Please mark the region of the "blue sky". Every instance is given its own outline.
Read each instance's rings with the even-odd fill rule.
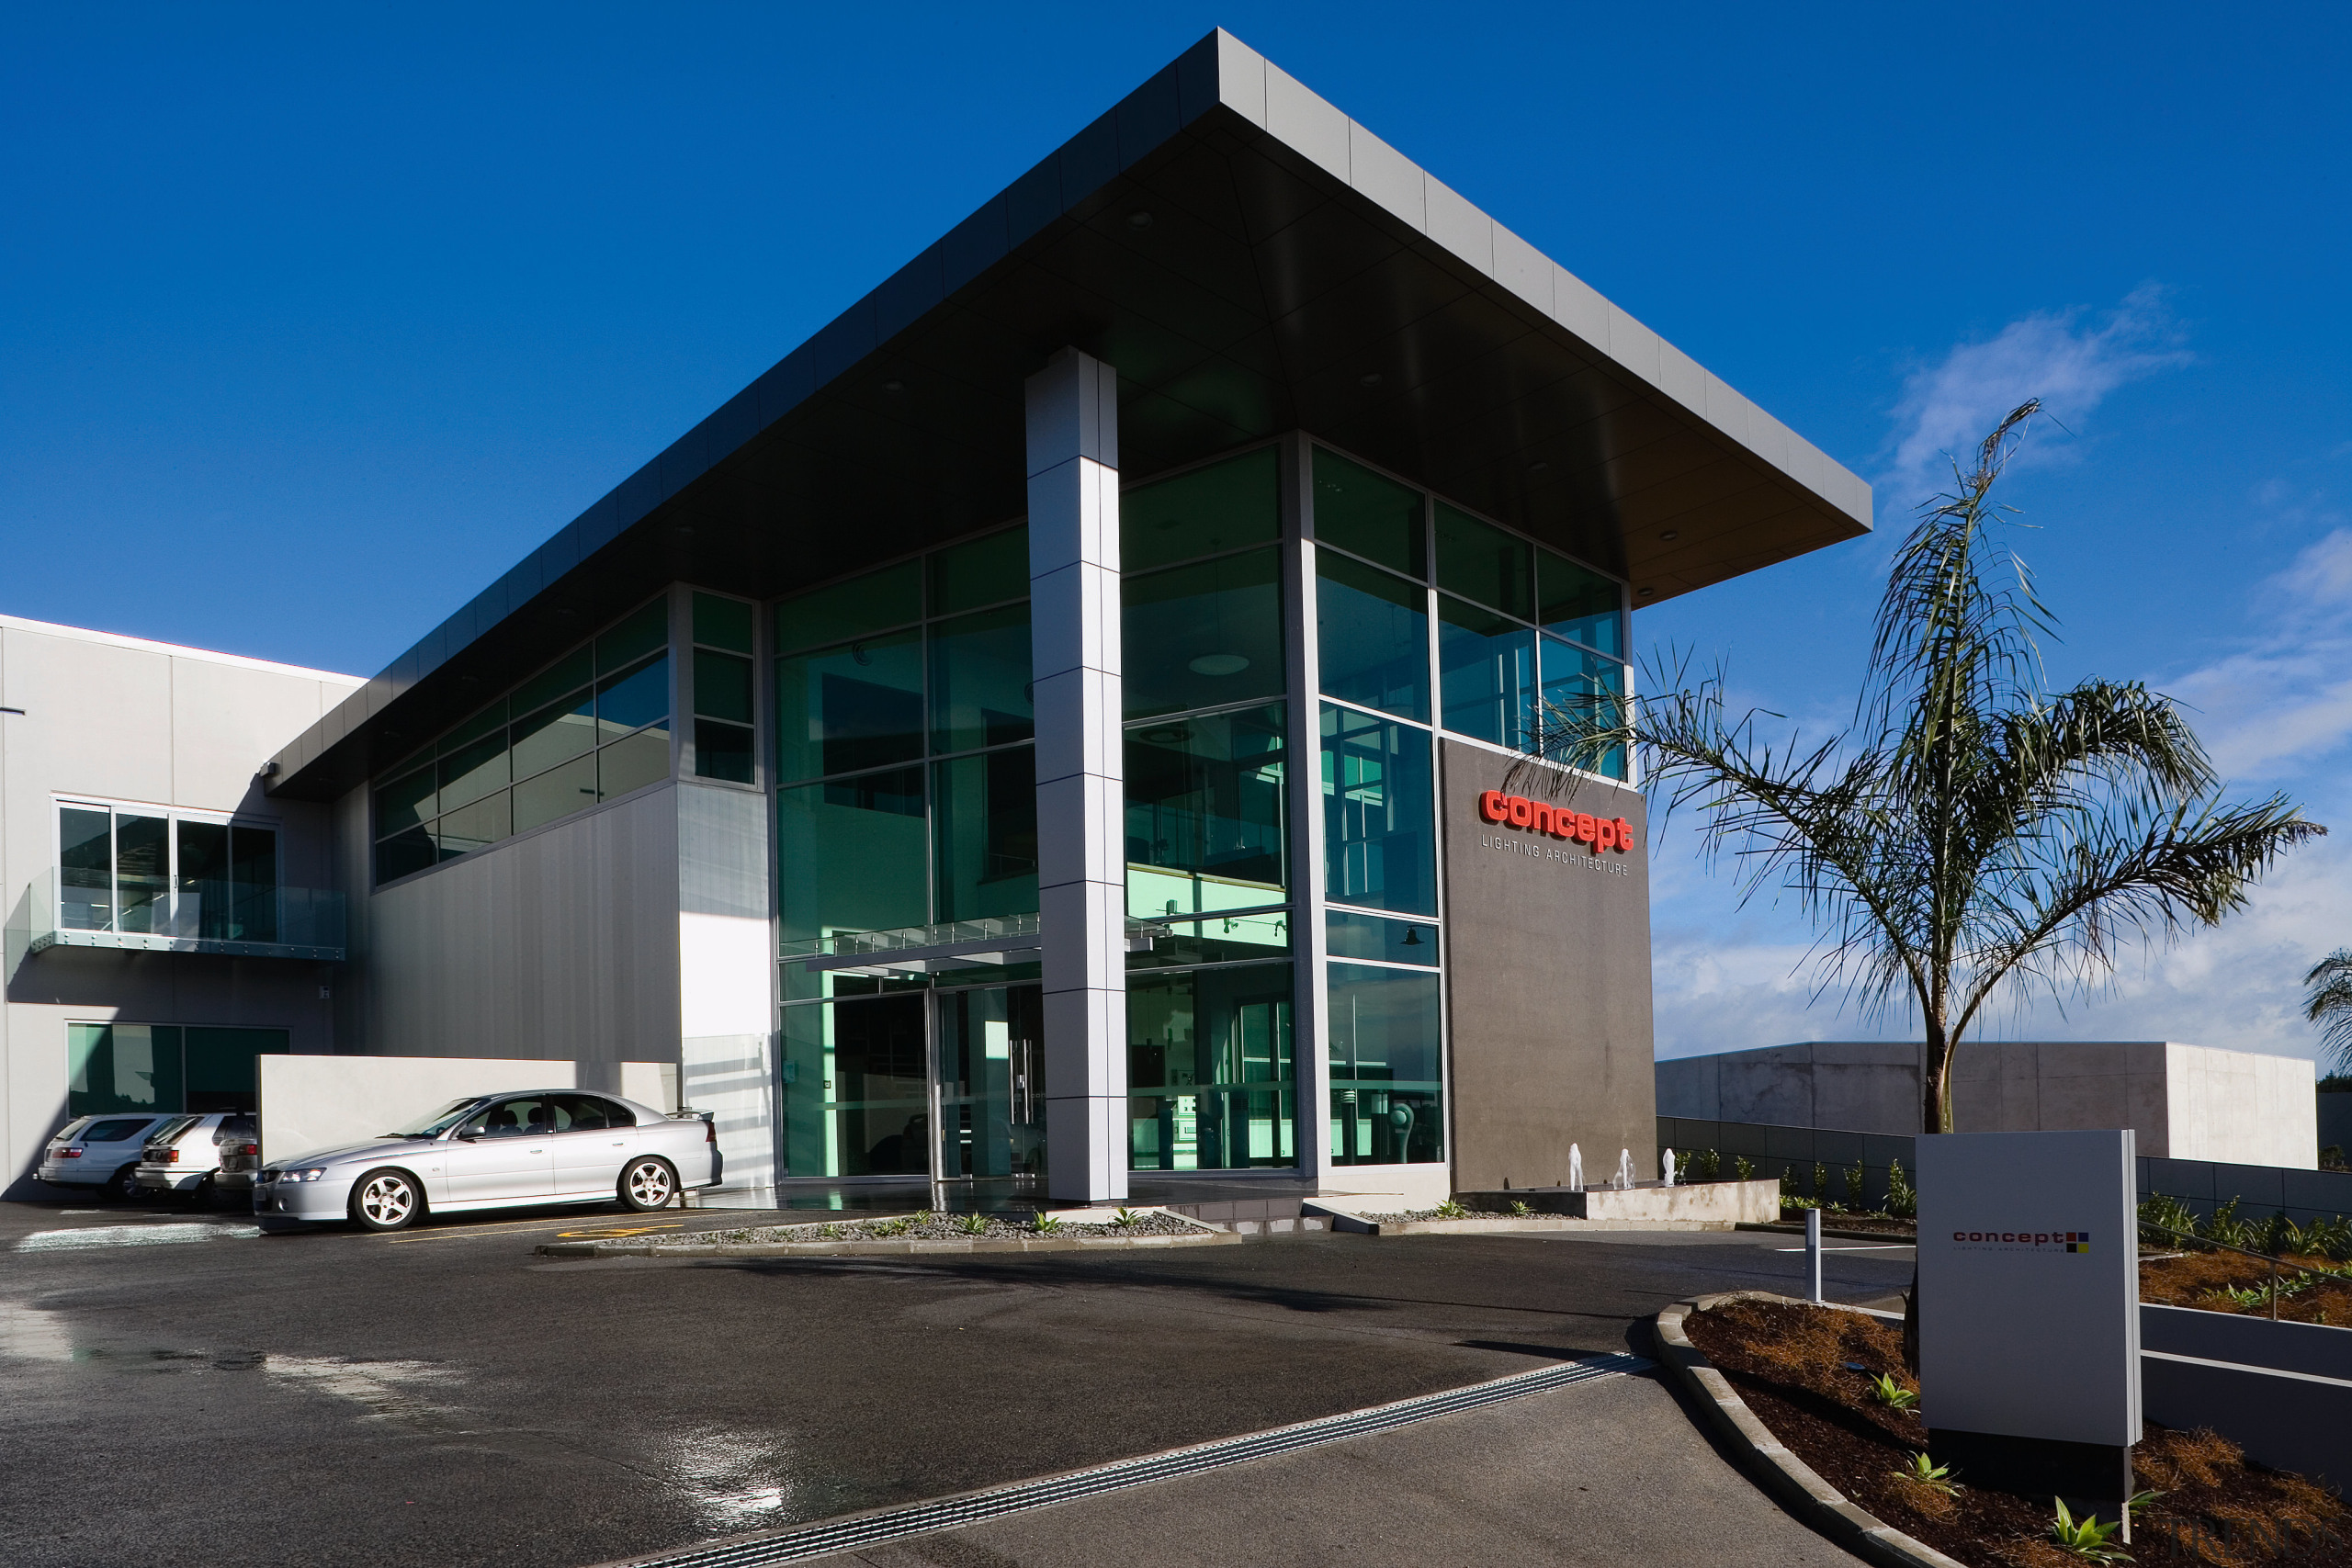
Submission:
[[[1636,637],[1727,660],[1741,694],[1815,724],[1847,713],[1884,555],[1940,460],[2030,393],[2052,407],[2008,489],[2037,529],[2020,541],[2066,626],[2052,673],[2143,677],[2184,699],[2242,789],[2285,788],[2345,830],[2274,875],[2245,917],[2123,967],[2098,997],[1997,1020],[2009,1038],[2161,1038],[2309,1054],[2293,1006],[2301,969],[2352,935],[2352,318],[2346,286],[2352,226],[2352,14],[2335,7],[2062,7],[1990,19],[1981,7],[1028,6],[1009,21],[964,7],[15,7],[0,35],[0,611],[368,674],[690,424],[1214,24],[1229,28],[1877,485],[1882,536],[1644,614]],[[1802,927],[1704,872],[1677,838],[1657,858],[1660,1052],[1907,1032],[1811,995]]]

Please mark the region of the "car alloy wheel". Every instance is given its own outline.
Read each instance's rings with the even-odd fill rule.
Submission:
[[[658,1158],[645,1158],[634,1162],[624,1173],[620,1186],[620,1196],[625,1205],[633,1211],[643,1212],[662,1209],[669,1204],[676,1191],[675,1179],[668,1164]]]
[[[103,1186],[103,1191],[108,1197],[118,1201],[128,1201],[137,1195],[136,1167],[126,1166],[114,1173]]]
[[[353,1218],[364,1228],[373,1231],[392,1231],[408,1225],[422,1209],[421,1197],[412,1178],[397,1170],[384,1169],[368,1173],[355,1186],[351,1207]]]

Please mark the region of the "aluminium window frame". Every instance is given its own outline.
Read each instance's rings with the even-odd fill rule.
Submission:
[[[51,792],[49,817],[49,863],[56,908],[49,911],[57,930],[95,930],[115,934],[177,935],[182,875],[179,866],[179,821],[234,829],[240,827],[272,832],[277,841],[277,875],[272,886],[273,913],[279,931],[284,930],[287,829],[283,817],[265,817],[247,811],[185,807],[81,793]],[[165,819],[171,924],[175,930],[147,933],[124,933],[119,924],[122,909],[119,882],[119,818],[125,814]],[[62,809],[104,810],[108,813],[109,922],[104,927],[65,927],[62,920],[63,893]]]

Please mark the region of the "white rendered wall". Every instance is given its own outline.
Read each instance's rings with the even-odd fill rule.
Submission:
[[[773,1188],[776,1175],[776,1091],[773,1065],[775,938],[769,917],[767,817],[763,792],[683,781],[677,787],[679,867],[677,945],[681,1094],[686,1106],[715,1112],[726,1190],[758,1192]]]
[[[2233,1052],[2170,1042],[2164,1045],[2171,1157],[2309,1168],[2316,1168],[2317,1113],[2315,1065],[2308,1059]]]
[[[55,867],[55,799],[74,795],[118,805],[234,816],[277,826],[284,883],[334,887],[326,807],[265,797],[256,773],[269,758],[362,683],[352,676],[0,615],[0,706],[24,711],[0,714],[0,918],[17,915],[32,885]],[[67,1118],[67,1024],[121,1021],[284,1028],[298,1053],[333,1049],[333,1004],[319,994],[333,967],[297,960],[113,952],[74,948],[27,956],[4,976],[6,1001],[0,1009],[0,1190],[12,1189],[33,1169],[47,1136]]]
[[[1026,383],[1027,482],[1036,761],[1048,1190],[1055,1199],[1088,1202],[1125,1200],[1128,1192],[1125,918],[1125,897],[1116,377],[1113,367],[1067,347]]]
[[[495,1058],[345,1056],[264,1057],[261,1066],[261,1138],[265,1161],[277,1161],[375,1137],[460,1098],[509,1091],[588,1088],[605,1089],[664,1112],[671,1111],[675,1068],[664,1063],[581,1064],[573,1061]]]
[[[2311,1060],[2165,1042],[1976,1042],[1962,1045],[1952,1079],[1955,1126],[1961,1132],[2064,1131],[2132,1127],[2143,1155],[2311,1169],[2316,1166],[2317,1132],[2314,1066]],[[1919,1132],[1917,1043],[1806,1043],[1666,1061],[1656,1065],[1659,1115],[1905,1134]]]

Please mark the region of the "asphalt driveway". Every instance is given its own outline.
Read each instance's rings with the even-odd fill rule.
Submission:
[[[1640,1322],[1666,1303],[1703,1289],[1797,1289],[1803,1260],[1781,1235],[1367,1237],[1310,1234],[1189,1251],[926,1258],[555,1261],[530,1247],[559,1234],[741,1223],[743,1215],[545,1213],[382,1236],[337,1232],[260,1237],[236,1216],[0,1206],[1,1537],[23,1568],[124,1562],[576,1567],[710,1538],[961,1491],[1310,1418],[1520,1371],[1566,1352],[1648,1348]],[[1833,1254],[1830,1293],[1853,1301],[1883,1297],[1908,1280],[1909,1252]]]

